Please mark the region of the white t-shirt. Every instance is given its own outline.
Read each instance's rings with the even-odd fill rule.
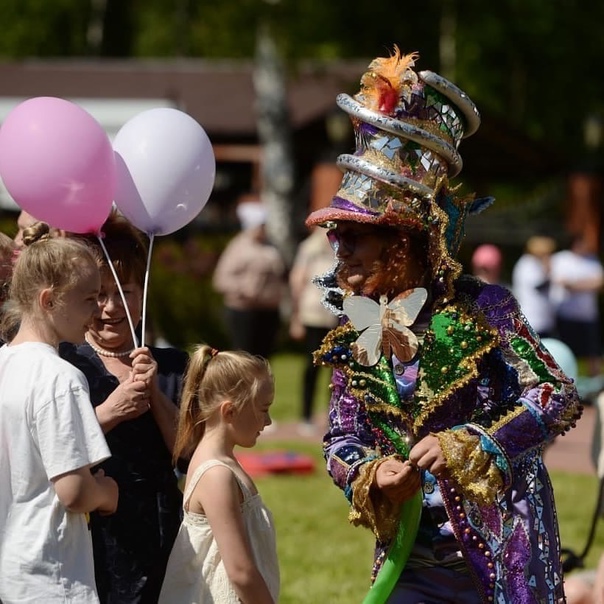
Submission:
[[[59,501],[51,482],[52,478],[88,465],[99,463],[111,455],[90,401],[87,381],[80,371],[59,357],[56,350],[48,344],[30,342],[0,348],[0,599],[5,604],[97,603],[91,541],[85,514],[69,513]]]
[[[551,264],[551,279],[554,284],[558,281],[573,282],[599,278],[603,272],[602,263],[594,256],[582,256],[567,249],[553,254]],[[590,291],[572,292],[558,285],[553,285],[552,292],[552,299],[555,303],[558,315],[563,318],[571,320],[591,322],[598,318],[598,290]]]
[[[555,316],[553,306],[547,291],[541,291],[536,288],[548,280],[548,276],[542,261],[532,254],[525,254],[520,257],[513,270],[512,277],[513,292],[525,317],[536,332],[540,333],[553,331],[555,324]]]

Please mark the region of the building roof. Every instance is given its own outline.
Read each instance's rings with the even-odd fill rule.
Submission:
[[[112,137],[126,121],[141,111],[152,107],[171,106],[187,112],[201,124],[217,147],[229,145],[231,158],[238,153],[243,160],[256,157],[242,146],[257,143],[253,61],[185,59],[143,60],[48,60],[33,59],[0,63],[0,122],[12,108],[25,99],[38,96],[56,96],[72,100],[80,104],[98,120]],[[474,186],[502,179],[530,179],[547,177],[564,170],[564,162],[550,147],[536,143],[504,122],[483,113],[483,122],[477,134],[462,142],[460,150],[464,161],[463,179]],[[336,109],[335,98],[339,92],[356,92],[360,78],[369,60],[303,63],[288,74],[288,96],[290,119],[299,144],[308,129],[307,142],[319,151],[326,141],[317,139],[316,124]]]
[[[117,60],[90,61],[86,60],[52,61],[33,60],[10,63],[0,63],[0,97],[20,99],[36,96],[57,96],[70,99],[163,99],[196,118],[208,132],[221,136],[254,137],[256,133],[254,104],[253,63],[249,61],[182,60]],[[335,107],[335,98],[338,93],[355,87],[366,64],[364,61],[307,65],[300,66],[296,72],[290,74],[288,95],[292,124],[297,129],[322,116]]]

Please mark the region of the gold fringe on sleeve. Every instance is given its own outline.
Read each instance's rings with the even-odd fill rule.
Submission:
[[[504,480],[491,455],[481,449],[479,436],[470,434],[464,429],[446,431],[436,434],[446,461],[447,468],[449,475],[457,484],[466,497],[480,505],[488,505],[494,502],[498,493],[502,491],[504,484]]]
[[[378,466],[386,460],[394,458],[403,459],[395,455],[370,461],[364,464],[352,485],[353,495],[348,519],[355,526],[364,526],[372,530],[377,539],[383,542],[394,538],[398,526],[401,504],[392,502],[376,488],[372,488]]]

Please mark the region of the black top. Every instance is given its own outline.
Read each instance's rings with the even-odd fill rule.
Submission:
[[[148,412],[134,419],[122,422],[105,434],[112,456],[99,465],[107,475],[115,479],[119,487],[118,511],[111,516],[91,515],[91,522],[97,587],[101,603],[139,604],[157,602],[169,554],[181,521],[182,499],[169,452],[152,414]],[[60,355],[83,372],[89,384],[91,400],[94,407],[104,402],[119,384],[118,379],[107,371],[100,359],[88,344],[79,345],[61,344]],[[188,354],[173,348],[149,348],[158,365],[158,378],[160,390],[174,403],[178,405],[182,380],[188,359]]]

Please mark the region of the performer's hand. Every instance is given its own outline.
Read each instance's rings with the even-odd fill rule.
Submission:
[[[381,490],[384,496],[394,503],[401,503],[409,499],[418,491],[421,486],[421,477],[418,468],[408,461],[403,461],[394,459],[387,459],[378,466],[375,477],[374,486]]]
[[[446,461],[437,437],[433,435],[428,435],[418,442],[411,450],[409,454],[409,459],[411,463],[422,469],[427,470],[437,478],[441,478],[446,477],[447,470],[446,465]]]

